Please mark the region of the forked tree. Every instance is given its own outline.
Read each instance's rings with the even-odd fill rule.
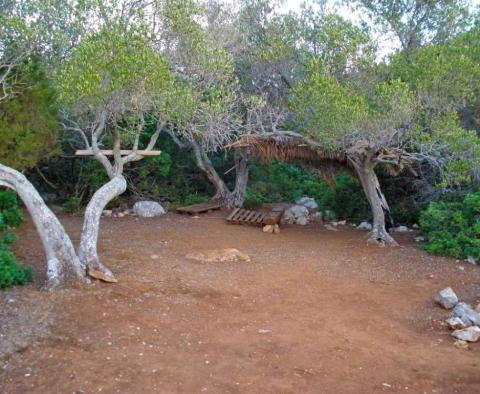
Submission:
[[[110,180],[94,194],[86,209],[79,248],[76,252],[71,240],[58,219],[46,205],[34,187],[20,172],[0,164],[0,185],[16,190],[31,215],[43,244],[47,259],[47,287],[52,288],[69,279],[84,280],[87,273],[94,277],[107,281],[116,281],[111,271],[101,263],[97,251],[97,244],[101,214],[104,208],[111,200],[125,191],[127,186],[123,173],[124,166],[130,162],[140,160],[152,150],[161,131],[166,113],[162,95],[170,86],[170,74],[162,57],[152,51],[141,33],[133,29],[126,31],[114,25],[83,39],[63,65],[56,77],[58,87],[66,115],[64,127],[66,132],[76,132],[81,136],[84,146],[104,168]],[[157,127],[144,150],[140,150],[140,137],[146,121],[157,121]],[[128,143],[131,148],[125,155],[121,149],[123,143]],[[108,145],[114,157],[110,158],[102,150]]]

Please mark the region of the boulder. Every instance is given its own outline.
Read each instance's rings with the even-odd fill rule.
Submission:
[[[285,211],[282,217],[281,222],[287,224],[297,224],[304,225],[308,223],[309,215],[309,210],[305,206],[301,205],[295,205],[285,210]]]
[[[455,330],[451,335],[460,340],[470,342],[475,342],[479,340],[480,338],[480,327],[474,326],[459,330]]]
[[[458,298],[454,292],[450,287],[447,287],[440,291],[435,297],[435,301],[440,304],[440,305],[446,309],[452,309],[458,302]]]
[[[230,248],[224,249],[207,250],[200,252],[193,252],[186,255],[186,258],[194,260],[201,262],[230,262],[241,261],[250,262],[251,260],[249,256],[245,254],[234,248]]]
[[[480,314],[474,310],[467,304],[463,302],[459,302],[461,303],[456,304],[452,312],[452,317],[459,317],[467,325],[473,325],[480,326]]]
[[[299,205],[305,206],[309,211],[310,212],[316,212],[317,208],[318,210],[318,205],[314,199],[306,196],[305,196],[301,198],[297,200],[296,199],[296,204]]]
[[[372,224],[369,223],[365,221],[363,222],[361,222],[357,227],[357,229],[371,231],[373,227]]]
[[[165,212],[164,208],[157,202],[153,201],[140,201],[135,203],[133,209],[134,213],[139,217],[145,218],[149,218],[163,215]]]

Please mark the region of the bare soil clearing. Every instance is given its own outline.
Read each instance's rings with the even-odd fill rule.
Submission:
[[[442,287],[451,286],[462,300],[475,304],[480,299],[480,269],[454,260],[426,255],[412,241],[413,235],[395,235],[402,246],[394,248],[367,247],[364,232],[347,228],[335,232],[326,230],[322,225],[286,226],[279,235],[265,234],[256,228],[227,225],[222,212],[214,212],[198,219],[174,214],[152,219],[103,218],[99,249],[101,256],[119,280],[118,284],[95,283],[89,287],[61,290],[52,294],[39,290],[44,274],[42,248],[31,224],[22,227],[16,251],[23,261],[36,265],[38,283],[0,293],[0,327],[2,350],[6,354],[7,338],[20,338],[10,348],[22,349],[1,359],[0,392],[7,393],[373,393],[379,392],[442,393],[480,393],[480,344],[471,344],[468,350],[456,348],[448,330],[441,324],[449,313],[435,305],[432,298]],[[235,247],[252,258],[251,262],[202,263],[184,258],[189,252]],[[81,224],[81,218],[63,216],[62,221],[77,243]],[[15,308],[23,309],[21,315],[33,310],[32,318],[15,322]],[[35,315],[44,323],[35,327]]]

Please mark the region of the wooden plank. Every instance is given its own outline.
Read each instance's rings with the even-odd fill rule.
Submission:
[[[137,150],[136,153],[142,156],[159,156],[161,153],[161,151],[145,150]],[[94,154],[92,150],[77,150],[75,153],[76,156],[93,156]],[[100,150],[101,153],[107,156],[112,156],[114,155],[114,151],[112,150]],[[133,153],[133,150],[120,150],[120,154],[123,156]]]
[[[177,212],[179,213],[198,214],[207,212],[212,210],[221,209],[222,207],[221,203],[211,202],[213,203],[195,204],[189,206],[181,207],[177,208]]]
[[[227,222],[229,222],[233,219],[240,209],[241,208],[235,208],[230,214],[227,218]]]

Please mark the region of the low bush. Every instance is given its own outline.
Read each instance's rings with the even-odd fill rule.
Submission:
[[[22,212],[19,207],[17,198],[15,194],[11,192],[6,192],[0,191],[0,288],[5,288],[14,286],[24,284],[32,280],[32,271],[30,267],[22,266],[18,264],[9,247],[16,238],[14,234],[10,231],[11,227],[15,227],[19,225],[23,222],[23,217]]]
[[[466,258],[470,256],[476,259],[480,259],[480,192],[467,194],[461,201],[450,201],[446,199],[436,202],[430,203],[427,209],[421,214],[420,223],[422,232],[426,235],[428,242],[425,247],[428,252],[438,254],[459,258]]]

